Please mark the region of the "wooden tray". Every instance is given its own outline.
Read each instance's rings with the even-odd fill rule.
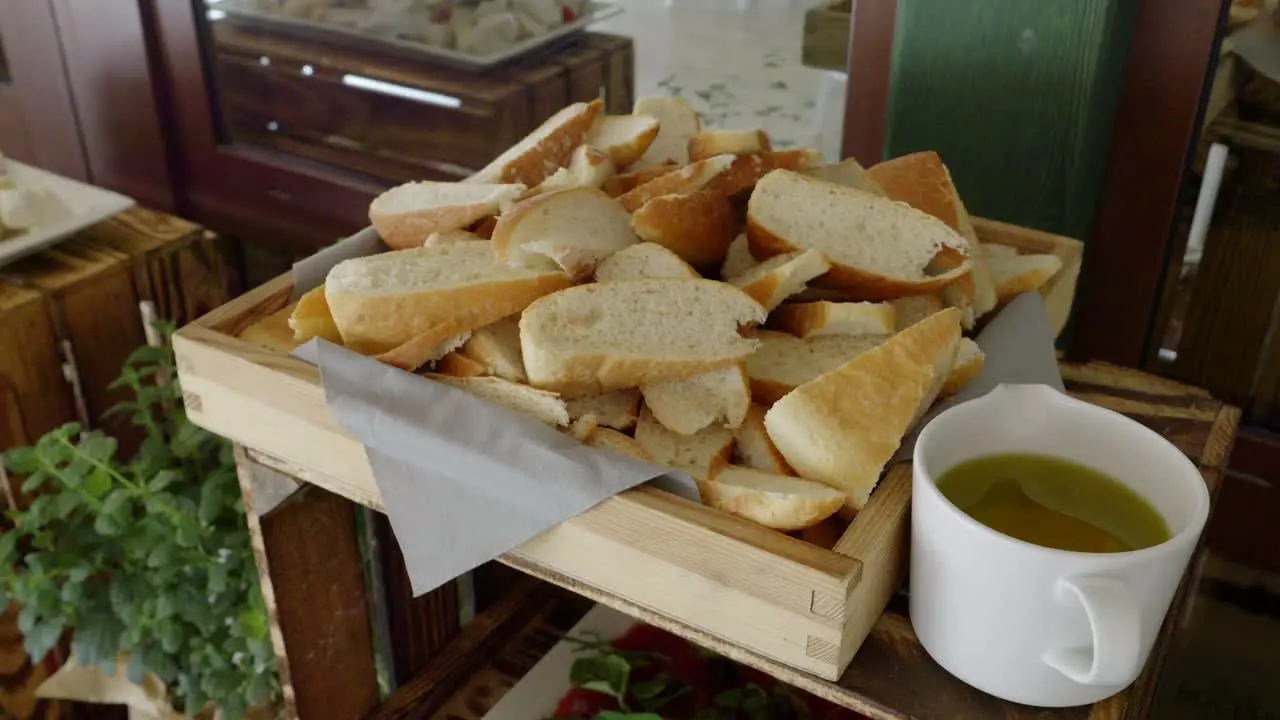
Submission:
[[[897,588],[906,567],[905,536],[911,472],[905,464],[892,469],[832,551],[645,486],[624,492],[536,537],[500,558],[504,563],[656,624],[673,621],[693,630],[697,641],[735,658],[761,656],[831,681],[839,678]],[[326,405],[317,367],[284,355],[292,345],[286,326],[292,278],[283,275],[185,327],[174,340],[188,414],[196,423],[248,447],[256,460],[373,508],[384,507],[362,444],[342,431]],[[1063,270],[1043,289],[1056,328],[1066,324],[1083,246],[1074,240],[978,219],[975,223],[980,238],[1034,252],[1054,252],[1063,258]]]

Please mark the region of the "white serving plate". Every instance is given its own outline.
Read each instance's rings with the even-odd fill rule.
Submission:
[[[123,195],[51,173],[7,158],[4,169],[17,186],[47,190],[57,197],[69,211],[55,220],[0,241],[0,267],[51,246],[71,235],[134,206],[134,200]]]
[[[476,71],[488,69],[583,31],[592,23],[615,16],[624,10],[613,3],[589,2],[582,16],[573,22],[562,25],[543,35],[517,43],[501,53],[481,56],[433,46],[422,42],[365,33],[353,28],[322,24],[285,17],[260,9],[250,0],[219,0],[209,6],[208,16],[211,21],[225,20],[250,28],[269,28],[302,39],[323,40],[349,49],[385,53],[412,60],[429,60],[449,66]]]
[[[481,720],[527,720],[551,717],[559,701],[571,688],[569,677],[570,667],[580,651],[575,644],[561,639]],[[567,637],[585,637],[594,634],[603,640],[610,641],[622,636],[640,621],[603,605],[596,605],[567,633]]]

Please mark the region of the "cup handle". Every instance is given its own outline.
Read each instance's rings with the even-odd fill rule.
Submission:
[[[1124,585],[1107,577],[1060,578],[1055,589],[1059,600],[1069,603],[1073,597],[1084,607],[1091,627],[1092,647],[1071,647],[1051,650],[1044,655],[1043,662],[1077,683],[1088,685],[1121,685],[1130,682],[1141,668],[1140,637],[1141,629],[1139,608]]]

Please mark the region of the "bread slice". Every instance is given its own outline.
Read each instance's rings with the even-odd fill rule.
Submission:
[[[656,243],[670,249],[687,262],[698,268],[714,268],[724,261],[730,243],[740,228],[740,218],[731,201],[722,193],[703,190],[688,194],[676,194],[660,196],[650,200],[631,215],[631,228],[641,240]]]
[[[601,115],[596,120],[587,137],[587,144],[602,151],[611,157],[617,167],[623,168],[633,164],[640,159],[659,134],[659,123],[656,118],[646,115]]]
[[[342,344],[342,339],[331,313],[325,295],[325,287],[321,285],[305,293],[296,304],[288,320],[288,324],[294,333],[294,340],[300,343],[318,337],[337,344]]]
[[[439,374],[455,377],[479,377],[491,374],[484,365],[464,355],[459,351],[452,351],[441,358],[435,363],[434,371]]]
[[[566,426],[571,422],[564,401],[556,394],[495,377],[456,377],[429,372],[426,377],[458,388],[489,402],[532,416],[548,424]]]
[[[628,431],[635,427],[638,415],[641,393],[637,388],[631,388],[566,400],[571,419],[589,415],[596,416],[598,424],[623,431]]]
[[[761,153],[772,149],[768,135],[762,129],[751,129],[749,130],[722,130],[702,131],[690,138],[688,145],[689,162],[693,162],[723,154],[735,155]]]
[[[434,232],[428,235],[422,246],[427,247],[450,244],[457,242],[488,242],[487,238],[483,238],[476,234],[467,230],[460,229],[446,231]]]
[[[474,330],[467,342],[460,347],[459,352],[485,368],[482,374],[497,376],[515,382],[528,382],[524,367],[519,336],[519,315],[512,315]]]
[[[975,341],[966,337],[962,337],[959,344],[954,364],[947,376],[939,393],[939,397],[947,397],[960,391],[977,377],[985,363],[985,355]]]
[[[741,289],[762,305],[767,311],[771,311],[789,297],[804,290],[809,282],[827,272],[831,267],[824,254],[815,249],[775,256],[752,268],[740,276],[731,278],[727,281]]]
[[[605,181],[616,173],[616,165],[610,156],[602,151],[587,145],[581,145],[573,151],[568,166],[557,170],[536,187],[527,192],[526,198],[550,192],[578,187],[586,187],[599,188]]]
[[[589,414],[577,418],[573,418],[566,432],[577,440],[582,443],[588,443],[590,440],[599,429],[598,421],[594,415]]]
[[[740,363],[756,348],[758,341],[740,336],[740,326],[762,322],[765,314],[759,304],[734,287],[716,281],[663,279],[589,284],[567,289],[527,308],[520,320],[521,343],[528,377],[533,385],[559,391],[573,397],[682,378]]]
[[[666,163],[643,170],[618,174],[606,180],[600,188],[612,197],[618,197],[642,185],[679,169],[681,167],[673,163]]]
[[[613,254],[597,267],[595,277],[598,282],[605,282],[662,278],[675,278],[696,279],[701,276],[691,266],[670,250],[655,243],[644,242],[630,246]]]
[[[464,332],[441,341],[436,339],[434,332],[428,331],[412,338],[393,349],[376,355],[376,359],[383,363],[406,370],[415,370],[429,363],[434,363],[459,349],[470,337],[470,332]]]
[[[1014,257],[988,258],[988,265],[995,287],[998,303],[1005,303],[1020,294],[1037,290],[1060,271],[1062,266],[1061,259],[1051,254],[1027,254]]]
[[[487,240],[491,239],[493,231],[496,226],[497,220],[497,216],[490,216],[483,219],[471,227],[471,232],[481,239]]]
[[[873,179],[868,175],[866,170],[854,159],[850,158],[839,162],[823,165],[812,166],[802,170],[803,174],[814,178],[864,191],[882,197],[886,196],[885,190]]]
[[[931,276],[925,273],[932,260],[944,250],[964,254],[965,240],[939,220],[906,205],[786,170],[775,170],[764,177],[752,192],[748,208],[748,234],[753,255],[761,259],[801,249],[820,249],[832,264],[822,283],[844,290],[863,300],[880,300],[907,295],[935,292],[969,272],[968,260],[944,274]]]
[[[404,184],[391,188],[375,198],[369,207],[369,217],[372,225],[386,244],[393,249],[405,249],[421,247],[430,234],[464,228],[485,217],[504,211],[518,200],[527,189],[522,184],[470,184],[428,181]]]
[[[944,306],[940,298],[935,295],[920,295],[901,298],[890,301],[895,310],[896,316],[896,330],[901,331],[942,310]]]
[[[700,487],[704,504],[771,528],[786,531],[798,530],[816,525],[842,508],[848,500],[845,493],[821,483],[794,477],[769,473],[750,468],[730,465],[714,473],[709,481]]]
[[[486,243],[456,243],[448,245],[390,252],[342,261],[330,270],[325,285],[325,297],[346,347],[364,354],[384,353],[417,339],[427,352],[457,336],[523,310],[532,300],[572,285],[571,279],[549,262],[539,268],[512,268],[496,260]]]
[[[757,337],[761,344],[758,350],[748,358],[747,367],[753,401],[769,406],[797,387],[825,373],[835,369],[852,359],[884,342],[887,336],[859,336],[841,335],[819,336],[804,340],[789,334],[769,331],[758,331]]]
[[[737,464],[778,475],[795,475],[794,471],[782,456],[768,436],[764,423],[764,418],[767,408],[757,404],[751,404],[742,425],[734,431],[735,442],[733,460]]]
[[[725,259],[720,268],[720,277],[725,280],[743,275],[759,263],[750,252],[749,243],[745,233],[741,233],[732,241],[727,250]]]
[[[777,151],[769,151],[753,154],[737,155],[727,172],[713,181],[709,188],[722,193],[732,195],[750,190],[766,175],[772,171],[782,169],[794,171],[800,171],[820,161],[822,157],[818,151],[810,148],[804,148],[795,150]]]
[[[987,258],[1006,258],[1015,257],[1020,254],[1018,249],[1012,246],[995,243],[984,243],[979,244],[981,254]]]
[[[927,151],[909,154],[877,164],[866,173],[882,187],[889,198],[906,203],[941,220],[965,239],[966,246],[964,256],[944,253],[934,260],[934,267],[944,271],[956,267],[967,258],[973,264],[970,276],[948,286],[943,292],[943,300],[949,305],[961,309],[965,316],[965,327],[972,327],[975,320],[993,309],[996,303],[995,292],[967,212],[946,166],[936,152]]]
[[[618,202],[629,212],[634,212],[653,198],[666,195],[691,193],[702,189],[718,177],[722,175],[734,164],[735,158],[731,155],[721,155],[696,162],[658,177],[618,197]]]
[[[586,441],[587,445],[599,449],[618,453],[640,461],[654,462],[654,458],[647,452],[643,445],[633,438],[622,433],[607,427],[597,427],[596,431]]]
[[[780,306],[770,314],[768,326],[797,336],[803,339],[826,335],[890,335],[896,330],[896,313],[893,305],[889,303],[815,301],[803,303],[792,303]]]
[[[728,464],[733,451],[733,434],[729,429],[722,427],[709,427],[691,435],[680,435],[672,432],[656,420],[647,407],[642,408],[635,432],[635,440],[655,462],[670,467],[680,468],[689,471],[698,479],[703,479]]]
[[[816,480],[848,494],[846,508],[856,511],[864,505],[878,481],[884,465],[890,460],[910,426],[933,402],[955,360],[960,338],[960,311],[952,308],[935,314],[833,370],[801,386],[778,401],[766,413],[765,422],[770,438],[801,477]]]
[[[751,400],[748,380],[744,366],[738,365],[707,372],[687,378],[643,385],[640,389],[646,405],[659,422],[672,431],[682,435],[691,435],[708,426],[720,422],[731,428],[737,428],[743,423]]]
[[[575,148],[582,144],[603,106],[603,101],[595,100],[588,103],[577,102],[565,107],[543,123],[529,135],[503,153],[484,168],[463,182],[465,183],[520,183],[528,187],[535,187],[560,168],[567,165]]]
[[[598,263],[613,253],[639,241],[631,228],[631,219],[617,202],[598,189],[584,187],[553,192],[522,201],[500,217],[491,238],[494,251],[498,257],[514,267],[521,267],[536,264],[543,257],[551,259],[575,280],[582,280],[590,277]]]
[[[687,147],[690,139],[701,131],[701,122],[696,112],[683,98],[647,96],[636,99],[633,114],[653,116],[659,123],[658,135],[648,147],[642,157],[634,164],[632,169],[640,170],[666,163],[687,164],[689,160]]]

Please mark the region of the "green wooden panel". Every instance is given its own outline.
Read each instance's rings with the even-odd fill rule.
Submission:
[[[1092,223],[1109,148],[1118,91],[1132,31],[1136,0],[898,0],[892,80],[886,138],[886,158],[929,148],[938,151],[948,165],[972,214],[1086,239]]]

